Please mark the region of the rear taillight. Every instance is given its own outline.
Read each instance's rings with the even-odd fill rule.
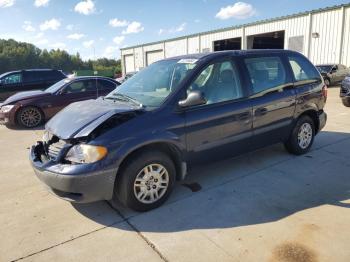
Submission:
[[[322,88],[322,97],[323,97],[325,102],[326,102],[328,93],[327,87],[325,84]]]

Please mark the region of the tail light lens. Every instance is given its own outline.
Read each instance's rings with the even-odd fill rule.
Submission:
[[[325,84],[322,88],[322,97],[323,97],[325,102],[326,102],[328,93],[328,90],[326,85]]]

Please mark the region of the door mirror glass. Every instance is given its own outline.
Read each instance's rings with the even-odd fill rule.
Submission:
[[[196,90],[194,90],[189,93],[186,99],[179,101],[179,106],[183,108],[186,107],[201,105],[206,104],[207,102],[204,96],[204,93],[200,91]]]

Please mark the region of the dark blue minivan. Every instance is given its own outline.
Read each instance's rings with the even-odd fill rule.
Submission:
[[[306,153],[312,145],[315,136],[325,125],[327,116],[323,110],[327,96],[327,91],[321,76],[315,67],[301,54],[285,50],[252,50],[248,51],[229,51],[181,56],[158,61],[141,71],[118,87],[106,97],[72,104],[60,112],[47,123],[43,139],[31,148],[30,159],[37,176],[56,195],[64,199],[75,202],[90,202],[100,200],[118,201],[135,210],[146,211],[160,206],[167,198],[171,192],[175,181],[183,179],[189,167],[200,162],[239,154],[279,142],[284,143],[287,151],[298,155]]]

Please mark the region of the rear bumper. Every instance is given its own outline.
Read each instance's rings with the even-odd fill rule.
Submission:
[[[50,192],[62,199],[72,202],[84,203],[93,202],[101,200],[108,200],[112,199],[116,174],[117,170],[104,170],[94,171],[87,167],[84,172],[84,165],[73,165],[54,163],[51,161],[44,163],[37,157],[38,148],[40,144],[32,147],[30,151],[30,161],[35,173],[39,180],[45,184]]]

